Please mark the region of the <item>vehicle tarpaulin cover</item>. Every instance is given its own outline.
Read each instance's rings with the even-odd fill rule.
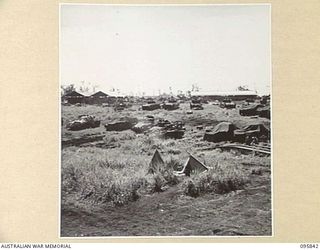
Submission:
[[[214,142],[228,141],[232,141],[234,136],[234,130],[238,129],[235,125],[229,122],[222,122],[215,126],[215,127],[212,132],[206,132],[203,139],[207,141]]]
[[[89,115],[83,115],[79,116],[79,119],[69,122],[66,127],[69,130],[75,130],[73,131],[80,130],[81,130],[89,128],[95,128],[100,126],[100,120],[95,120],[97,119],[93,116]]]
[[[264,106],[266,107],[261,107],[257,108],[257,109],[256,113],[261,117],[267,118],[270,119],[270,106]]]
[[[245,141],[246,136],[254,136],[258,138],[262,137],[260,136],[265,136],[269,139],[270,135],[269,129],[264,126],[264,124],[260,123],[254,123],[252,124],[247,126],[242,129],[240,129],[234,130],[234,135],[236,140],[241,142]]]
[[[263,107],[263,105],[259,104],[254,104],[246,107],[244,107],[239,110],[239,114],[243,116],[252,116],[257,115],[257,110],[259,107]]]

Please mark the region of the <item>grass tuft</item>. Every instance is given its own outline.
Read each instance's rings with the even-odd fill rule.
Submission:
[[[193,197],[197,197],[203,194],[208,193],[225,194],[237,190],[244,188],[245,184],[249,182],[249,180],[245,172],[240,169],[233,167],[222,167],[218,165],[214,165],[216,166],[203,173],[199,175],[194,176],[185,180],[182,186],[182,188],[185,194]]]

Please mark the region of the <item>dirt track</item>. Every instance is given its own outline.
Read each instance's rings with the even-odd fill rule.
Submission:
[[[73,207],[62,207],[62,229],[61,236],[77,237],[86,236],[161,236],[224,235],[222,236],[235,235],[239,236],[244,235],[252,236],[255,235],[271,235],[271,196],[269,172],[265,172],[262,176],[255,175],[251,175],[251,182],[245,190],[241,190],[224,195],[205,195],[197,198],[193,198],[186,196],[179,192],[177,187],[173,187],[162,193],[158,193],[148,196],[143,197],[137,201],[122,207],[113,207],[109,205],[96,211],[89,212]]]

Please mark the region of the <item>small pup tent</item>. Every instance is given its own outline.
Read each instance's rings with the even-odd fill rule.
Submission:
[[[208,170],[208,168],[202,163],[200,161],[190,154],[190,155],[182,170],[176,174],[184,174],[187,176],[188,176],[201,173]]]
[[[150,163],[149,164],[149,168],[148,173],[151,174],[155,173],[156,172],[162,167],[165,165],[165,164],[158,150],[155,150],[155,151],[152,158]]]

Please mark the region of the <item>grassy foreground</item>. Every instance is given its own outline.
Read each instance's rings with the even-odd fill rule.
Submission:
[[[271,235],[271,165],[270,158],[251,155],[243,155],[237,152],[222,152],[218,150],[207,150],[212,144],[202,140],[203,131],[192,129],[198,120],[209,126],[214,126],[219,120],[230,120],[245,124],[250,118],[239,117],[235,110],[224,113],[217,106],[196,113],[191,117],[185,115],[183,109],[168,113],[172,120],[183,117],[186,123],[187,131],[182,140],[166,140],[158,136],[158,131],[154,130],[146,134],[136,134],[132,131],[112,132],[105,132],[102,127],[83,131],[68,132],[63,129],[62,139],[92,133],[104,133],[103,147],[92,144],[62,148],[61,181],[61,236],[112,236],[155,235]],[[176,177],[172,171],[181,169],[188,157],[189,152],[211,169],[207,172],[191,177]],[[64,119],[71,119],[83,113],[92,112],[106,122],[113,114],[111,110],[106,113],[99,107],[67,107],[68,111],[63,113]],[[166,163],[155,174],[148,174],[149,163],[156,148],[160,152]],[[145,112],[135,111],[131,116],[144,117]],[[206,120],[210,112],[215,114],[217,120]],[[154,115],[165,116],[159,110]]]

